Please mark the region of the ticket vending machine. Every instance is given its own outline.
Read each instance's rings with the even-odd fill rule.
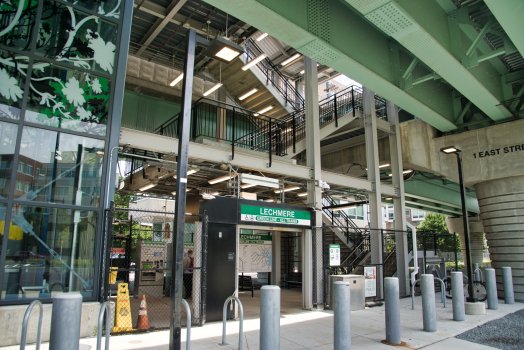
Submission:
[[[136,254],[136,265],[138,270],[135,274],[134,293],[134,297],[137,298],[142,296],[159,298],[163,297],[164,276],[165,262],[165,243],[156,241],[140,241],[137,243]]]

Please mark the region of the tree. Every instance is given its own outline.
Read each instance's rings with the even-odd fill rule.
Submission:
[[[450,234],[445,221],[445,216],[439,214],[427,213],[424,219],[417,228],[417,230],[423,230],[432,231],[438,234]],[[437,238],[437,246],[440,251],[449,252],[453,252],[454,250],[453,238],[450,236],[445,237],[441,237]],[[460,245],[458,235],[456,235],[456,239],[455,244],[457,248],[457,252],[461,252]],[[420,242],[422,242],[422,237],[420,237]]]

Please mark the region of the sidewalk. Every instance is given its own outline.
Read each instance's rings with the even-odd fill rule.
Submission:
[[[523,302],[507,306],[499,299],[499,310],[487,310],[487,315],[477,316],[466,316],[465,322],[456,322],[452,320],[451,300],[448,300],[445,310],[437,293],[437,332],[431,333],[422,331],[422,316],[421,297],[416,297],[415,310],[411,310],[411,298],[401,300],[402,340],[407,343],[407,349],[416,349],[423,348],[428,350],[445,349],[476,350],[493,349],[493,348],[453,338],[457,335],[492,320],[497,319],[524,308]],[[281,349],[312,349],[321,350],[333,349],[333,313],[329,311],[306,311],[298,314],[283,314],[281,318]],[[400,347],[392,347],[381,343],[385,338],[385,308],[382,306],[351,313],[352,349],[394,349]],[[204,327],[191,328],[191,350],[218,349],[238,349],[238,321],[228,321],[227,326],[227,346],[221,346],[222,322],[207,323]],[[154,350],[168,350],[169,331],[162,331],[143,334],[110,337],[110,349],[115,350],[133,349]],[[259,319],[244,320],[243,349],[259,349]],[[83,338],[79,343],[91,346],[91,349],[96,349],[96,338]],[[2,347],[0,350],[19,350],[19,346]],[[48,350],[48,343],[41,345],[42,350]],[[35,345],[28,345],[26,349],[34,349]],[[186,333],[184,328],[182,334],[184,342]],[[88,350],[86,345],[80,350]],[[185,342],[181,348],[185,349]]]

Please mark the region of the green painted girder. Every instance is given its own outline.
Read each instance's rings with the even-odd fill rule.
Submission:
[[[450,30],[448,24],[448,14],[436,1],[404,0],[344,0],[389,36],[396,40],[461,93],[494,121],[501,121],[512,117],[511,112],[499,102],[504,100],[504,95],[500,73],[488,62],[469,69],[452,54]],[[471,42],[466,42],[462,39],[463,50],[467,51],[471,47]]]
[[[524,1],[520,0],[484,0],[484,1],[496,18],[519,52],[524,56]]]
[[[419,84],[408,90],[403,90],[397,86],[401,73],[392,69],[391,39],[342,1],[330,0],[203,0],[211,5],[216,7],[263,31],[293,47],[301,53],[324,65],[328,66],[355,80],[414,115],[442,131],[450,131],[456,129],[452,95],[452,88],[447,84],[434,80]],[[405,70],[413,58],[402,51],[400,66]],[[418,68],[422,77],[433,72]]]

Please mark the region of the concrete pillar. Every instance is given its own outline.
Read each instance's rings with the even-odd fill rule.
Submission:
[[[312,169],[311,176],[312,181],[308,181],[307,188],[308,192],[307,199],[307,205],[317,209],[312,215],[313,230],[322,225],[322,213],[321,172],[320,135],[319,120],[317,63],[308,57],[304,57],[305,71],[304,79],[305,89],[306,134],[306,143],[307,147],[306,156],[306,165]],[[312,230],[307,230],[303,239],[303,260],[303,270],[302,274],[303,278],[303,307],[310,310],[313,306],[313,294],[312,290],[313,282],[313,254],[317,254],[318,249],[313,250],[312,244],[313,234]],[[317,264],[322,262],[322,257],[316,256],[314,260]],[[319,285],[318,280],[314,285]],[[321,283],[319,288],[323,288]]]
[[[392,174],[392,183],[398,190],[399,196],[393,198],[394,210],[394,229],[398,231],[403,231],[406,233],[395,232],[396,241],[397,275],[399,282],[399,294],[410,295],[409,274],[408,247],[407,230],[405,211],[406,210],[403,174],[402,152],[398,112],[398,107],[391,102],[387,100],[387,111],[388,121],[393,124],[394,133],[389,136],[390,155],[391,159],[390,161]]]
[[[524,176],[517,176],[483,182],[475,185],[476,194],[478,198],[482,221],[492,262],[491,266],[496,269],[498,294],[504,298],[502,272],[502,267],[506,266],[511,267],[513,271],[514,293],[516,301],[524,301],[524,239],[522,235],[524,231]]]
[[[375,112],[375,104],[374,93],[363,86],[363,115],[365,131],[366,155],[366,161],[368,170],[367,177],[369,181],[373,182],[373,192],[370,192],[369,199],[370,216],[369,220],[371,229],[376,229],[370,231],[371,255],[371,264],[382,264],[383,260],[382,241],[381,232],[377,230],[382,228],[381,190],[380,181],[379,156],[377,124],[377,120]],[[377,266],[377,298],[383,298],[382,281],[382,277],[384,272],[381,266]]]
[[[280,287],[281,275],[281,232],[277,231],[272,231],[272,264],[271,281],[268,282],[271,284]]]
[[[473,217],[469,217],[470,241],[470,246],[472,259],[473,263],[477,263],[481,264],[483,261],[483,254],[484,228],[479,218]],[[454,232],[458,234],[459,238],[461,251],[463,252],[463,258],[465,263],[467,264],[467,258],[465,252],[465,241],[463,224],[463,220],[461,217],[457,218],[453,218],[447,217],[446,222],[449,232],[452,233]]]

